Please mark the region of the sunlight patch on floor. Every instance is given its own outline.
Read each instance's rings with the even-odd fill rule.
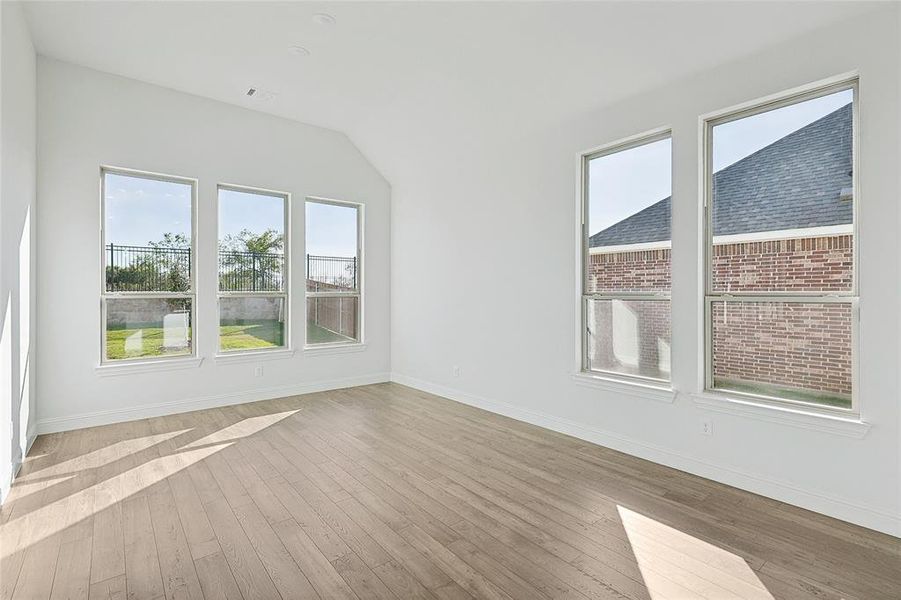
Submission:
[[[774,598],[747,563],[739,556],[626,508],[617,506],[619,514],[649,594],[652,600],[664,600],[688,598],[732,598],[770,600]]]
[[[4,543],[0,549],[0,558],[7,558],[12,548],[21,549],[35,544],[70,527],[91,516],[204,459],[228,447],[232,443],[222,443],[197,449],[182,451],[153,459],[38,508],[18,518],[14,517],[0,527],[0,535],[5,540],[12,540],[13,543]]]
[[[213,432],[184,446],[184,448],[196,448],[211,444],[215,444],[247,437],[271,426],[278,422],[295,414],[296,410],[281,412],[245,418],[238,422]]]
[[[17,478],[13,490],[10,495],[10,499],[13,500],[31,495],[39,492],[51,485],[58,485],[75,478],[75,474],[69,473],[59,474],[39,477],[34,475],[30,480],[24,476]]]
[[[131,439],[127,439],[107,444],[102,447],[60,462],[49,465],[43,468],[30,467],[27,472],[22,475],[20,479],[26,481],[37,477],[41,478],[70,475],[85,468],[94,468],[106,465],[124,455],[136,453],[191,431],[191,429],[174,431],[149,435]],[[32,460],[36,457],[28,456]],[[17,486],[21,484],[17,480]]]
[[[11,548],[23,549],[38,543],[164,480],[170,476],[230,446],[238,441],[261,431],[295,414],[296,409],[277,413],[248,417],[213,432],[161,456],[155,456],[130,468],[124,468],[129,460],[140,460],[137,455],[193,430],[185,429],[118,441],[74,458],[30,473],[37,483],[39,479],[45,483],[55,475],[68,475],[47,487],[39,486],[32,494],[40,494],[55,487],[66,495],[19,516],[13,515],[0,529],[3,539],[15,541],[0,548],[0,558],[7,558]],[[66,494],[65,486],[78,487],[78,481],[96,468],[113,466],[118,460],[124,460],[122,472]]]

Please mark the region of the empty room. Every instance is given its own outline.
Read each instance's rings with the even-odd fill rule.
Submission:
[[[901,1],[405,1],[401,2],[0,0],[0,599],[259,600],[901,600]]]

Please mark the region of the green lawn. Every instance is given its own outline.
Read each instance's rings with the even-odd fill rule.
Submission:
[[[107,358],[111,360],[152,356],[176,356],[191,353],[190,347],[179,349],[171,349],[167,350],[163,348],[164,337],[162,327],[141,327],[123,328],[107,329]],[[190,327],[188,333],[189,341],[191,334]]]
[[[111,360],[146,357],[190,355],[190,347],[182,349],[163,349],[163,328],[154,326],[144,327],[114,328],[107,330],[107,358]],[[244,350],[284,346],[284,333],[283,324],[276,320],[257,320],[226,323],[220,326],[220,350],[225,351]],[[355,340],[308,322],[307,327],[307,344],[346,342]],[[190,339],[191,333],[190,327],[187,333]],[[125,351],[128,340],[129,350]]]
[[[146,327],[113,328],[107,331],[107,358],[111,360],[143,357],[174,356],[190,354],[190,347],[182,349],[163,349],[164,334],[161,327],[151,325]],[[220,325],[220,349],[224,351],[242,350],[283,346],[283,324],[276,320],[259,320],[227,323]],[[187,332],[190,339],[191,330]],[[128,342],[129,349],[125,350]]]
[[[233,323],[220,324],[220,350],[227,351],[253,349],[280,346],[284,346],[284,324],[276,320],[256,320],[252,321],[244,320]]]
[[[777,385],[722,378],[716,378],[714,384],[715,388],[760,395],[843,408],[851,408],[851,396],[834,393],[794,388]]]
[[[346,342],[356,341],[351,338],[339,334],[312,323],[307,322],[307,333],[306,344],[312,344]]]

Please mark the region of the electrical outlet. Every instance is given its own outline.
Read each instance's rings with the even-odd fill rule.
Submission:
[[[701,434],[709,436],[713,434],[713,426],[711,418],[706,418],[701,420]]]
[[[263,376],[263,365],[259,365],[254,368],[254,375],[255,377],[259,377]]]
[[[454,367],[453,365],[453,376],[456,377],[460,377],[461,373],[461,369],[460,366],[455,365]]]

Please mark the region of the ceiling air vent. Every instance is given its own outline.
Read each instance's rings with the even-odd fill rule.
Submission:
[[[273,100],[278,94],[275,92],[260,88],[252,87],[246,91],[246,97],[251,98],[256,102],[267,102]]]

